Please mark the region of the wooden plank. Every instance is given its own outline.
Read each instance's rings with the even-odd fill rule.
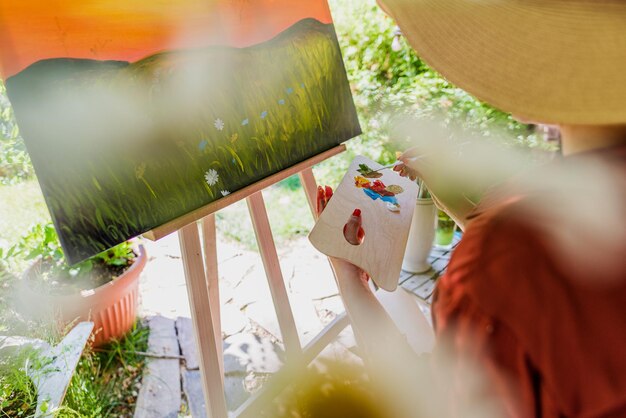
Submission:
[[[180,368],[178,359],[147,357],[141,386],[134,415],[135,418],[155,418],[159,417],[174,418],[178,417],[181,405]],[[151,354],[165,356],[179,355],[179,348],[174,321],[160,316],[155,316],[148,319],[150,330],[148,345],[148,352]]]
[[[193,327],[191,318],[181,317],[176,318],[176,326],[179,344],[181,353],[185,360],[185,365],[188,370],[199,370],[199,365],[196,340],[195,342]]]
[[[317,208],[317,203],[316,199],[317,193],[317,183],[314,176],[312,168],[307,168],[299,173],[299,177],[303,188],[305,192],[310,209],[313,215],[314,219],[318,219]]]
[[[227,418],[227,412],[224,394],[223,376],[219,367],[222,350],[221,339],[217,340],[213,323],[212,307],[210,303],[198,228],[195,222],[186,226],[179,231],[179,237],[187,285],[187,289],[191,310],[192,320],[198,349],[200,368],[203,378],[203,388],[205,399],[209,400],[207,415],[211,418]]]
[[[389,291],[395,290],[397,286],[418,190],[416,183],[400,176],[391,170],[383,170],[381,180],[387,185],[400,185],[404,191],[396,196],[401,208],[397,213],[388,210],[385,202],[380,200],[374,201],[359,188],[355,187],[354,177],[361,175],[358,171],[359,164],[365,164],[375,170],[383,166],[358,155],[353,161],[348,171],[309,236],[311,243],[321,252],[327,255],[345,260],[368,272],[374,282],[380,287]],[[352,245],[343,237],[343,228],[356,207],[362,210],[362,225],[366,235],[361,245]]]
[[[144,237],[151,240],[157,240],[172,233],[177,231],[186,225],[201,219],[213,213],[266,188],[319,163],[329,158],[342,152],[347,148],[342,144],[317,155],[295,165],[270,176],[218,200],[173,220],[165,224],[144,233]]]
[[[201,223],[202,227],[205,273],[208,290],[215,336],[216,341],[222,342],[221,319],[221,308],[219,294],[219,274],[218,269],[217,246],[215,215],[211,214],[202,219]],[[218,355],[220,372],[224,376],[223,354]]]
[[[41,353],[41,359],[43,366],[39,368],[28,368],[28,374],[37,389],[37,405],[35,417],[53,416],[55,411],[60,407],[72,377],[94,325],[92,322],[81,322],[74,327],[57,346],[51,347]]]
[[[432,274],[417,274],[412,276],[401,284],[402,287],[410,291],[414,291],[428,281],[432,279]]]
[[[433,269],[438,273],[441,274],[445,271],[450,261],[449,258],[439,258],[431,264]]]
[[[287,358],[300,356],[301,351],[301,346],[293,315],[286,290],[282,273],[266,210],[261,191],[247,197],[247,201],[259,249],[264,266],[279,325],[285,347]]]
[[[436,278],[432,278],[416,289],[412,291],[414,293],[423,300],[427,301],[432,294],[433,294],[436,284]]]
[[[400,275],[399,282],[401,284],[408,280],[409,279],[413,276],[413,273],[407,272],[403,270],[402,270]]]

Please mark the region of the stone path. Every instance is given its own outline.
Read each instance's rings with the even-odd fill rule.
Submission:
[[[265,382],[269,376],[281,367],[284,358],[280,332],[261,260],[258,253],[218,237],[219,282],[225,362],[225,385],[228,410],[234,410]],[[178,387],[183,393],[181,410],[195,417],[202,416],[203,397],[190,317],[190,312],[177,234],[173,234],[156,242],[146,242],[149,259],[140,286],[142,316],[160,316],[159,322],[168,321],[171,331],[175,333],[179,351],[175,354],[182,356],[184,360],[174,359],[179,373]],[[307,343],[339,314],[344,311],[327,259],[310,245],[307,239],[303,237],[278,250],[288,293],[302,345]],[[434,250],[429,259],[433,268],[427,273],[415,275],[404,272],[400,278],[401,286],[427,301],[419,306],[430,318],[429,305],[436,280],[446,268],[451,252]],[[338,340],[321,353],[324,357],[341,361],[358,362],[353,334],[349,328],[342,332]],[[164,415],[142,415],[146,418]]]
[[[151,316],[147,320],[150,330],[148,345],[148,352],[155,357],[147,357],[142,381],[142,385],[138,397],[134,418],[149,418],[154,417],[177,418],[181,407],[181,394],[179,364],[180,350],[174,320],[160,316]]]
[[[228,409],[234,411],[275,372],[282,366],[284,358],[283,347],[272,300],[259,254],[218,237],[218,260],[219,266],[226,397]],[[169,322],[178,342],[178,353],[184,360],[175,360],[179,371],[179,387],[183,394],[181,410],[194,417],[202,416],[204,402],[189,306],[177,235],[173,234],[156,242],[145,242],[150,260],[140,281],[141,316],[160,318],[150,323]],[[279,256],[288,293],[302,345],[306,344],[339,314],[344,311],[327,259],[314,249],[305,237],[290,243],[288,248],[278,248]],[[337,341],[323,351],[321,357],[340,361],[359,362],[355,354],[355,342],[352,332],[348,329],[341,333]],[[162,416],[149,414],[139,416],[143,418]]]
[[[146,319],[150,327],[149,347],[148,352],[152,355],[146,359],[146,366],[134,418],[174,418],[182,416],[204,417],[205,403],[191,319],[187,317],[180,317],[174,320],[160,316],[152,316]],[[274,374],[283,366],[284,352],[281,344],[264,330],[260,328],[252,328],[247,331],[227,337],[223,342],[225,395],[228,411],[234,411],[242,404]],[[335,342],[322,353],[320,358],[357,362],[358,358],[342,345],[353,340],[344,336],[339,342]]]

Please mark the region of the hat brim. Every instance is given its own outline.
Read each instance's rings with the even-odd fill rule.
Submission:
[[[549,123],[586,124],[626,124],[626,2],[615,1],[553,0],[383,0],[384,9],[395,19],[407,39],[423,60],[454,84],[480,99],[504,111],[532,120]]]

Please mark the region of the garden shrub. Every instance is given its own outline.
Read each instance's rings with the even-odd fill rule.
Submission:
[[[321,181],[328,184],[338,184],[354,155],[361,154],[384,164],[390,164],[395,158],[395,152],[402,149],[393,136],[393,130],[400,117],[438,118],[447,124],[459,126],[467,130],[478,132],[481,136],[490,137],[501,143],[506,140],[506,145],[540,146],[544,145],[528,126],[517,122],[509,114],[491,107],[451,84],[422,61],[404,38],[400,35],[394,21],[377,6],[375,0],[329,0],[362,128],[364,133],[357,139],[350,142],[350,150],[344,158],[336,158],[321,165],[316,172]]]
[[[0,184],[12,184],[31,177],[34,173],[25,145],[20,135],[18,127],[14,117],[13,110],[6,95],[6,90],[4,84],[0,78]]]

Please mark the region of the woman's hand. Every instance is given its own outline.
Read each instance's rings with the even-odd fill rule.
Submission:
[[[463,231],[467,223],[467,216],[475,209],[476,204],[465,195],[462,187],[456,180],[451,177],[446,175],[445,168],[445,161],[442,159],[437,165],[437,159],[432,157],[432,155],[421,153],[417,146],[406,151],[398,157],[399,163],[393,168],[399,175],[410,179],[414,181],[418,178],[422,179],[429,191],[433,200],[438,207],[449,215]]]
[[[344,238],[352,245],[359,245],[362,243],[364,236],[364,231],[361,225],[361,213],[360,209],[355,209],[343,229]],[[319,217],[328,204],[333,195],[333,191],[331,187],[327,186],[323,187],[318,185],[317,196],[317,217]],[[337,260],[336,263],[345,263],[350,265],[354,271],[355,275],[360,276],[360,280],[366,282],[370,279],[366,272],[346,261],[341,260]]]

